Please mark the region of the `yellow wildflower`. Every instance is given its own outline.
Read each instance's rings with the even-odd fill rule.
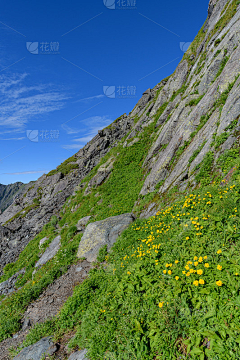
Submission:
[[[221,286],[223,285],[221,284],[223,284],[221,280],[217,280],[219,281],[216,281],[216,285]]]

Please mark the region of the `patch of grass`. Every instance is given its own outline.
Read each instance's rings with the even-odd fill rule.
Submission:
[[[154,119],[155,121],[158,120],[167,107],[168,106],[168,102],[165,102],[157,111],[155,115],[154,114]]]
[[[204,157],[201,163],[196,166],[194,170],[196,170],[195,171],[199,169],[199,171],[195,177],[196,181],[200,183],[201,183],[202,186],[209,184],[212,178],[212,168],[214,160],[214,153],[211,151],[209,151]]]
[[[174,101],[174,99],[178,96],[176,95],[182,94],[186,91],[187,87],[188,86],[184,83],[180,89],[176,91],[174,91],[172,96],[170,100],[170,102]]]
[[[214,58],[218,56],[220,54],[218,53],[222,53],[221,52],[220,48],[219,51],[218,49],[214,55]]]
[[[232,148],[234,149],[227,150],[221,155],[220,156],[217,161],[217,164],[221,169],[224,174],[227,174],[230,170],[230,169],[239,164],[239,148]]]
[[[101,263],[105,261],[108,254],[107,245],[104,245],[99,251],[99,253],[97,257],[97,261]]]
[[[55,174],[60,172],[65,175],[66,175],[72,171],[73,170],[78,168],[79,167],[78,164],[68,164],[77,161],[77,159],[74,155],[66,160],[61,164],[54,170],[50,171],[47,175],[47,176],[51,176]]]
[[[216,81],[216,78],[220,76],[228,61],[230,57],[226,56],[225,56],[222,61],[219,69],[216,75],[215,79]]]
[[[206,94],[204,94],[200,96],[196,99],[193,99],[189,101],[190,102],[185,105],[186,106],[196,106],[201,100],[204,96]]]
[[[215,149],[217,150],[220,146],[221,145],[227,140],[230,135],[230,132],[225,132],[215,138],[214,145]]]
[[[233,17],[236,14],[237,10],[238,7],[240,3],[239,0],[234,0],[230,2],[228,1],[225,6],[222,12],[222,15],[218,22],[216,24],[214,28],[211,32],[209,36],[210,39],[216,32],[218,32],[220,33],[223,29]]]
[[[207,141],[206,139],[198,148],[198,149],[195,150],[189,160],[189,165],[192,163],[195,158],[196,158],[203,148]]]

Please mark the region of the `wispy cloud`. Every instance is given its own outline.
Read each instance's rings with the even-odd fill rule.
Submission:
[[[93,100],[96,99],[103,98],[104,96],[105,95],[102,94],[94,96],[81,99],[80,99],[75,102],[80,102]]]
[[[32,171],[17,172],[11,173],[2,173],[2,175],[19,175],[32,174],[43,173],[41,174],[46,173],[50,172],[48,171],[50,170],[42,170],[36,171],[34,170]]]
[[[80,129],[75,129],[71,128],[66,125],[65,129],[69,135],[81,133],[82,135],[81,137],[72,139],[72,144],[65,145],[61,146],[65,149],[79,149],[82,147],[94,137],[98,132],[98,130],[100,130],[104,128],[114,121],[108,117],[110,116],[93,116],[95,117],[90,117],[86,119],[79,121],[83,126],[82,125]]]
[[[26,137],[20,137],[16,138],[7,138],[1,139],[0,137],[0,141],[12,141],[10,140],[18,141],[26,139]]]
[[[59,110],[65,105],[65,101],[69,98],[66,94],[54,88],[50,85],[46,85],[26,86],[25,81],[27,77],[26,73],[22,74],[14,74],[10,77],[5,75],[0,75],[0,126],[5,127],[4,132],[7,129],[11,129],[15,131],[23,131],[25,125],[34,117]]]

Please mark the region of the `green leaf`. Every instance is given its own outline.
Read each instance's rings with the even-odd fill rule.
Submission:
[[[203,351],[198,347],[193,347],[193,349],[191,351],[191,355],[196,355],[203,354],[204,355]]]

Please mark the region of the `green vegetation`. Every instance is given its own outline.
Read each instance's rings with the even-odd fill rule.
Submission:
[[[199,172],[197,173],[195,177],[196,181],[201,183],[202,186],[206,185],[210,183],[212,179],[212,169],[214,158],[214,153],[211,151],[209,151],[204,157],[201,163],[199,164],[195,167],[195,171],[199,169]]]
[[[155,115],[154,114],[154,119],[155,121],[158,120],[167,107],[168,106],[168,102],[165,102],[157,111]]]
[[[199,96],[197,99],[193,99],[189,101],[190,102],[185,105],[186,106],[196,106],[201,100],[204,96],[206,94]]]
[[[220,146],[221,145],[227,140],[230,135],[230,132],[228,133],[229,132],[225,132],[221,134],[222,135],[217,136],[214,143],[215,145],[214,144],[215,149],[218,149]]]
[[[240,1],[238,0],[234,0],[231,2],[228,1],[223,10],[221,15],[222,15],[221,17],[215,26],[215,27],[211,32],[209,36],[210,39],[216,32],[218,32],[220,33],[223,29],[225,27],[235,14],[240,3]]]
[[[219,76],[220,76],[229,59],[230,57],[225,56],[222,61],[219,69],[216,75],[215,79]]]
[[[187,87],[185,83],[184,83],[180,89],[176,91],[174,91],[172,96],[170,100],[171,103],[177,96],[177,95],[182,94],[186,91]]]
[[[0,330],[0,341],[8,337],[12,334],[20,330],[21,325],[20,320],[25,310],[29,303],[37,299],[46,287],[50,284],[57,278],[67,271],[69,264],[76,262],[76,255],[78,247],[82,234],[77,234],[70,242],[67,237],[67,229],[62,232],[61,248],[57,255],[39,270],[36,273],[32,280],[32,274],[35,269],[35,264],[38,260],[40,255],[46,248],[49,244],[58,234],[55,229],[50,223],[43,228],[42,232],[31,241],[21,253],[18,260],[14,263],[6,265],[4,269],[4,275],[0,278],[0,282],[4,281],[21,269],[25,268],[26,272],[22,278],[15,285],[22,288],[3,300],[0,305],[0,321],[1,325]],[[42,246],[40,251],[39,247],[39,242],[45,235],[49,238]]]
[[[180,147],[179,147],[174,156],[169,164],[169,170],[171,167],[172,169],[174,165],[178,160],[182,154],[188,146],[190,144],[191,140],[187,141],[185,140],[183,145]]]
[[[69,164],[77,161],[77,159],[74,155],[66,160],[61,164],[54,170],[50,171],[47,175],[47,176],[51,176],[55,174],[60,172],[65,175],[66,175],[72,171],[73,170],[78,168],[78,164]]]
[[[70,347],[87,348],[89,357],[93,360],[101,358],[112,359],[175,359],[191,354],[196,360],[204,358],[238,360],[240,355],[239,301],[240,267],[238,221],[239,223],[240,184],[235,182],[222,188],[215,184],[196,190],[160,211],[157,215],[147,220],[138,220],[123,233],[108,255],[105,270],[102,266],[91,270],[89,278],[75,288],[73,296],[67,300],[59,315],[43,324],[36,325],[27,337],[23,346],[27,346],[45,336],[54,334],[57,339],[68,331],[77,332],[70,342]],[[206,346],[209,339],[211,346]]]
[[[104,245],[99,251],[99,253],[97,257],[97,261],[101,263],[105,261],[108,254],[107,245]]]
[[[217,39],[214,44],[215,47],[219,45],[221,41],[221,39]]]
[[[206,143],[208,141],[206,140],[198,147],[199,148],[195,150],[189,160],[189,166],[201,151]]]
[[[239,163],[239,148],[232,148],[234,149],[227,150],[218,158],[217,163],[218,165],[221,169],[224,174],[227,174],[233,167],[237,167]],[[238,177],[238,180],[240,180],[240,177]]]
[[[50,224],[54,227],[57,225],[58,221],[57,215],[56,217],[55,215],[51,217]]]
[[[219,50],[221,49],[217,50],[214,56],[215,57],[217,57],[220,52],[221,54],[221,50]]]

